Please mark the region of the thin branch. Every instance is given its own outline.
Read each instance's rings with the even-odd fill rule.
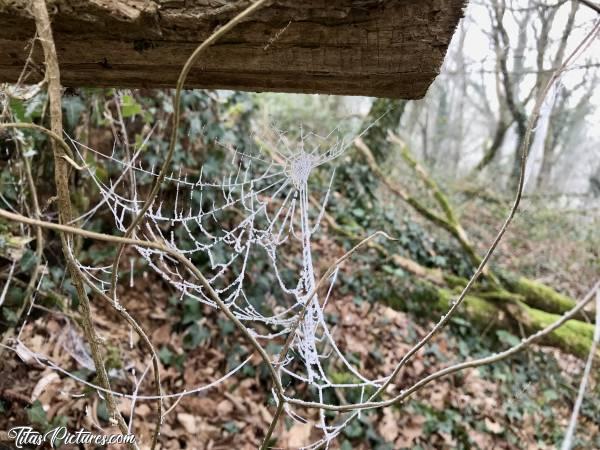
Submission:
[[[572,53],[554,73],[541,93],[538,98],[535,106],[529,119],[524,138],[522,142],[520,171],[517,189],[512,207],[500,230],[474,273],[456,300],[452,302],[452,306],[448,311],[427,335],[404,356],[395,369],[389,379],[373,396],[374,397],[384,391],[403,367],[417,351],[421,349],[449,320],[453,316],[460,306],[473,285],[482,273],[485,267],[508,228],[517,211],[522,196],[524,181],[524,177],[527,160],[527,154],[532,132],[547,94],[551,87],[558,78],[563,70],[585,46],[589,44],[600,28],[600,22],[599,20],[594,28],[583,40]]]
[[[453,365],[438,371],[422,379],[409,388],[400,392],[400,394],[386,401],[374,402],[367,402],[351,405],[332,405],[314,402],[307,402],[286,397],[286,403],[309,408],[316,408],[334,411],[354,411],[362,409],[370,409],[390,406],[403,401],[411,395],[433,381],[443,377],[466,369],[487,365],[501,361],[520,352],[543,337],[554,331],[576,316],[594,297],[600,288],[600,281],[597,281],[585,297],[573,308],[559,319],[547,327],[535,333],[524,339],[518,344],[502,352],[485,357],[480,358]]]
[[[600,342],[600,290],[597,290],[596,295],[596,321],[593,341],[582,377],[578,394],[572,413],[564,440],[561,447],[561,450],[570,450],[572,447],[572,443],[575,433],[579,412],[581,408],[591,370],[593,365],[593,360],[596,355],[596,351]]]
[[[52,133],[60,137],[63,131],[62,124],[62,116],[60,71],[47,8],[44,0],[33,0],[31,6],[36,25],[36,29],[43,49],[46,69],[45,76],[47,83],[51,128]],[[100,340],[93,323],[89,300],[83,284],[82,278],[71,250],[71,238],[69,234],[60,234],[63,253],[67,263],[73,285],[76,289],[82,310],[82,318],[84,333],[88,342],[100,384],[110,391],[110,383],[99,344]],[[61,223],[69,223],[72,216],[72,208],[69,189],[69,167],[63,157],[70,156],[70,151],[65,151],[66,144],[61,146],[54,138],[51,142],[54,158],[55,178],[58,200],[59,217]],[[122,433],[126,434],[127,426],[116,405],[113,394],[107,394],[106,399],[107,407],[112,417],[116,419]],[[137,446],[130,444],[129,448],[137,448]]]
[[[276,411],[270,424],[265,435],[263,442],[259,450],[267,450],[268,448],[269,442],[276,426],[280,417],[284,410],[285,402],[283,398],[279,398]]]
[[[299,313],[297,318],[290,330],[287,338],[278,356],[277,362],[273,363],[278,366],[278,374],[280,377],[281,366],[295,337],[297,328],[304,319],[305,315],[312,300],[322,285],[339,267],[347,259],[361,247],[366,244],[370,244],[374,238],[381,235],[388,239],[395,240],[382,231],[377,231],[366,238],[362,240],[351,249],[331,264],[324,274],[319,280],[313,290],[309,293],[302,309]],[[277,394],[279,401],[275,415],[265,435],[261,450],[265,450],[284,407],[285,400],[283,391],[278,391]]]
[[[66,225],[32,219],[19,214],[0,209],[0,218],[2,218],[35,226],[43,227],[64,233],[79,235],[84,237],[101,241],[115,243],[121,245],[133,245],[158,250],[166,253],[171,256],[184,266],[202,285],[207,291],[209,296],[241,332],[248,341],[255,349],[267,365],[276,388],[282,392],[283,390],[275,369],[266,352],[251,333],[231,311],[201,272],[184,256],[175,249],[157,242],[136,239],[109,235],[94,232]]]
[[[34,292],[36,286],[37,280],[40,275],[42,264],[44,245],[43,231],[39,226],[36,230],[36,241],[35,264],[23,296],[23,302],[16,314],[18,318],[20,318]],[[25,170],[26,178],[30,193],[34,217],[41,220],[41,212],[39,204],[36,186],[32,175],[30,162],[23,149],[23,146],[19,140],[17,142]],[[8,330],[3,336],[1,342],[4,343],[11,339],[14,332],[14,327]],[[4,349],[0,348],[0,358],[2,355]],[[10,283],[10,279],[6,285],[6,289]],[[0,305],[2,301],[0,298]]]
[[[527,152],[533,129],[538,118],[544,101],[551,87],[563,71],[591,42],[600,29],[600,20],[549,79],[547,84],[538,97],[527,125],[521,147],[521,153],[520,170],[517,188],[513,204],[509,213],[502,226],[482,260],[475,272],[461,292],[457,299],[453,301],[450,309],[424,338],[423,338],[403,357],[387,380],[370,398],[371,401],[385,391],[403,367],[417,351],[421,349],[449,320],[457,311],[475,282],[482,273],[488,261],[491,257],[515,215],[521,200],[524,182],[524,177],[527,160]],[[384,402],[373,402],[369,401],[358,405],[347,405],[339,406],[327,405],[315,402],[307,402],[286,398],[288,403],[306,407],[310,407],[334,410],[351,410],[385,406],[392,404],[405,398],[402,393],[390,401]],[[577,305],[554,324],[531,336],[535,340],[554,330],[581,309],[584,305]],[[447,372],[442,371],[441,376],[466,367],[475,367],[468,364],[482,365],[488,361],[493,362],[498,361],[493,357],[478,360],[457,365],[458,369]],[[436,378],[427,377],[405,392],[412,393],[415,386],[421,386]],[[522,349],[522,345],[514,348]],[[506,353],[506,357],[513,353]],[[484,361],[479,364],[478,361]]]
[[[582,4],[593,10],[597,13],[600,14],[600,5],[598,5],[590,0],[574,0],[572,1],[577,1]]]

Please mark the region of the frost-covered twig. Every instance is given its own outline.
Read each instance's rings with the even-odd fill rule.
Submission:
[[[23,295],[23,302],[15,316],[20,317],[33,294],[41,271],[44,247],[43,230],[39,226],[36,230],[36,240],[35,263]],[[22,142],[16,141],[25,170],[25,176],[29,190],[34,217],[41,220],[41,212],[36,187],[32,175],[30,162],[23,149]],[[5,287],[0,296],[0,306],[3,303],[5,294],[8,289],[14,268],[14,263],[9,273],[9,278]],[[2,337],[2,343],[7,342],[12,336],[14,332],[14,328],[10,328]],[[0,349],[0,357],[1,357],[3,349]]]
[[[416,352],[426,345],[435,334],[440,331],[459,308],[469,291],[483,272],[485,267],[508,228],[516,213],[523,193],[524,177],[527,161],[527,151],[533,130],[545,99],[550,89],[564,70],[594,38],[600,28],[600,21],[598,21],[592,30],[563,62],[561,66],[555,71],[548,81],[545,87],[537,99],[534,108],[530,117],[521,149],[521,156],[519,180],[513,203],[508,215],[474,273],[467,283],[448,311],[424,338],[420,340],[415,346],[410,349],[400,361],[384,385],[372,396],[373,398],[385,391],[400,371]]]
[[[308,295],[303,307],[299,313],[292,327],[275,363],[279,370],[279,378],[280,376],[281,366],[296,335],[296,331],[303,320],[312,299],[316,294],[320,288],[339,268],[341,264],[345,261],[364,245],[369,243],[376,237],[381,236],[391,240],[396,240],[382,231],[377,231],[361,241],[331,264],[312,290]],[[265,435],[261,449],[262,450],[266,449],[269,441],[277,423],[283,411],[285,405],[284,392],[276,391],[278,399],[277,409],[269,426]]]
[[[224,303],[205,277],[191,262],[177,251],[161,243],[98,233],[70,226],[28,218],[19,214],[12,213],[0,208],[0,217],[14,221],[28,224],[58,231],[62,234],[66,233],[79,235],[88,238],[105,242],[110,242],[125,246],[130,245],[158,250],[168,254],[184,266],[198,279],[207,290],[210,296],[224,313],[236,326],[255,349],[266,363],[277,388],[282,390],[279,380],[274,367],[265,351],[255,338],[249,331],[231,311],[229,307]]]

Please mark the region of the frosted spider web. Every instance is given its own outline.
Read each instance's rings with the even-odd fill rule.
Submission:
[[[326,389],[357,389],[362,402],[367,389],[374,390],[381,386],[385,379],[372,380],[363,376],[338,347],[324,313],[338,275],[337,267],[332,274],[324,297],[315,292],[317,280],[313,258],[313,244],[330,197],[335,170],[331,167],[328,188],[317,203],[311,199],[311,176],[318,167],[324,167],[344,153],[349,145],[343,140],[302,133],[299,141],[293,144],[280,132],[277,144],[278,150],[248,154],[226,145],[218,145],[229,157],[227,163],[230,167],[219,180],[209,180],[204,174],[204,165],[196,176],[172,173],[165,177],[162,190],[135,231],[136,238],[159,242],[178,252],[200,267],[211,286],[231,311],[261,343],[285,339],[308,302],[304,316],[295,330],[291,346],[283,361],[277,361],[281,372],[289,377],[289,385],[305,384],[313,388],[303,393],[304,399],[324,403]],[[121,157],[115,147],[111,155],[105,155],[70,139],[82,161],[84,152],[94,152],[100,165],[113,164],[120,174],[117,178],[103,181],[94,167],[85,166],[102,196],[101,202],[76,220],[88,220],[103,207],[111,211],[117,229],[124,233],[132,219],[142,209],[144,196],[136,191],[140,180],[148,181],[158,176],[157,169],[142,164],[140,156],[146,141],[128,157]],[[136,247],[137,252],[158,275],[178,291],[181,299],[190,298],[214,308],[218,308],[202,285],[196,283],[172,257],[160,250]],[[111,266],[97,267],[80,264],[80,269],[106,294],[110,288]],[[324,411],[320,411],[317,427],[323,431],[325,437],[313,447],[329,443],[341,430],[347,421],[328,426]],[[252,273],[271,276],[273,284],[258,294],[247,294],[253,289]],[[322,363],[326,360],[330,367],[335,360],[336,372],[345,371],[352,382],[335,383]],[[309,421],[286,404],[286,412],[294,420],[304,423]],[[133,186],[122,186],[131,181]]]

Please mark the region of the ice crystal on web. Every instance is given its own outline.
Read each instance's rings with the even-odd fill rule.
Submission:
[[[315,388],[314,401],[323,402],[325,389],[357,389],[363,394],[366,386],[380,386],[381,380],[368,380],[347,360],[336,344],[323,313],[338,273],[334,271],[324,296],[314,292],[317,284],[313,256],[313,243],[329,199],[334,170],[327,164],[342,154],[348,146],[344,141],[321,138],[313,134],[306,134],[293,146],[284,135],[279,135],[278,149],[250,154],[222,144],[220,149],[229,156],[223,164],[230,167],[218,170],[220,180],[208,179],[203,168],[196,174],[179,172],[168,175],[158,196],[135,231],[137,238],[160,242],[183,255],[201,269],[215,291],[231,311],[264,346],[269,341],[285,339],[302,311],[306,311],[294,334],[290,349],[279,367],[294,383],[307,383]],[[159,176],[155,169],[140,163],[140,148],[129,158],[120,157],[116,150],[108,156],[95,152],[100,163],[116,165],[120,176],[104,182],[91,167],[87,167],[104,200],[81,218],[88,218],[103,206],[111,211],[117,229],[123,233],[142,207],[144,195],[138,192],[138,180]],[[137,251],[154,271],[180,293],[181,298],[190,298],[212,307],[216,305],[204,288],[169,255],[157,249],[136,247]],[[81,269],[106,293],[109,288],[111,267],[91,267],[82,265]],[[351,374],[354,383],[337,384],[327,376],[324,360],[335,361]],[[321,166],[330,171],[328,187],[320,196],[311,191],[311,175]],[[328,427],[322,413],[320,426],[327,441],[339,431],[338,427]],[[253,282],[257,273],[274,282],[262,291]],[[302,420],[290,407],[286,409],[293,419]],[[71,141],[81,153],[83,145]]]

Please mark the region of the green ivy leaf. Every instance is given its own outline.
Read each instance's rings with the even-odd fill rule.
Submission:
[[[511,346],[515,346],[519,344],[520,343],[520,339],[514,335],[504,330],[499,330],[495,332],[497,336],[500,341]]]
[[[48,422],[46,414],[40,401],[36,400],[29,408],[26,408],[26,411],[28,419],[32,424],[40,425],[44,429],[48,424]]]
[[[352,422],[344,429],[343,433],[349,438],[357,438],[363,435],[364,431],[362,426],[358,423],[356,422]]]
[[[340,448],[340,450],[353,450],[353,447],[349,440],[344,440]]]
[[[109,421],[109,414],[106,403],[104,400],[98,403],[96,412],[98,417],[99,418],[104,421],[107,422]]]
[[[555,390],[551,389],[547,389],[543,391],[543,393],[544,399],[548,402],[553,401],[558,399],[559,397],[558,393]]]
[[[202,326],[194,322],[188,329],[186,333],[183,338],[183,344],[184,348],[189,350],[195,348],[203,342],[210,336],[210,332]]]
[[[136,115],[142,113],[142,108],[140,104],[136,102],[134,98],[128,95],[124,95],[122,101],[122,115],[125,119]]]
[[[167,366],[171,365],[173,358],[174,355],[169,348],[163,345],[157,353],[161,362]]]
[[[229,421],[223,425],[223,428],[230,433],[233,433],[231,434],[238,432],[239,430],[238,426],[233,421]]]
[[[194,322],[202,317],[201,304],[197,301],[193,299],[189,298],[184,301],[183,311],[182,318],[182,324],[186,325]]]
[[[26,249],[23,254],[23,255],[21,259],[21,269],[23,272],[27,272],[31,270],[35,264],[36,260],[36,256],[34,252],[30,249]]]

